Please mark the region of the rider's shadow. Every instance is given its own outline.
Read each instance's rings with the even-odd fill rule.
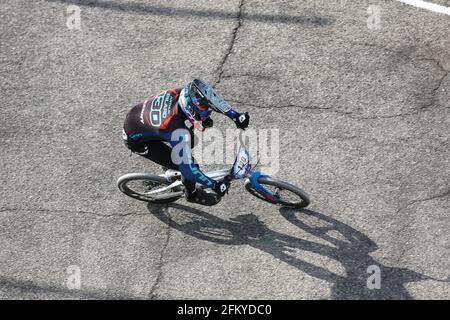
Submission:
[[[404,285],[411,282],[432,279],[427,276],[405,268],[395,268],[384,266],[369,255],[378,248],[376,244],[362,233],[339,221],[321,213],[303,209],[301,211],[284,208],[280,209],[281,216],[302,230],[331,244],[327,245],[287,235],[270,229],[253,214],[240,215],[229,220],[222,219],[197,209],[178,204],[170,204],[169,207],[179,210],[175,219],[169,215],[163,206],[148,205],[148,209],[159,219],[173,228],[199,239],[226,245],[248,245],[268,253],[274,257],[302,271],[311,276],[327,281],[332,284],[332,298],[337,299],[412,299]],[[345,276],[301,259],[301,253],[294,257],[291,253],[295,250],[307,251],[330,258],[339,262],[345,270]],[[367,285],[368,273],[367,268],[373,265],[380,267],[381,285],[380,289],[368,289]],[[314,220],[315,224],[311,225],[310,220]],[[337,233],[340,237],[332,237]]]

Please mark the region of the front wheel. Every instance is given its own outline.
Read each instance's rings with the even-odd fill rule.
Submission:
[[[130,173],[120,177],[117,182],[118,187],[122,192],[131,197],[143,201],[157,203],[169,203],[178,200],[184,193],[182,185],[175,188],[168,189],[163,191],[162,189],[172,183],[163,177],[157,175],[144,173]]]
[[[259,177],[258,181],[268,192],[268,194],[264,193],[263,190],[259,190],[251,183],[248,178],[245,182],[245,187],[247,191],[256,197],[262,200],[275,204],[280,204],[287,207],[299,208],[303,208],[309,205],[310,201],[309,197],[307,193],[301,189],[293,185],[283,181],[270,178],[266,177]]]

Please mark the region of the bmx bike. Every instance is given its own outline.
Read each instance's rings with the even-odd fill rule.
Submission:
[[[217,181],[228,180],[230,183],[237,180],[245,180],[244,185],[246,190],[255,197],[273,204],[281,205],[286,207],[303,208],[309,205],[310,201],[308,194],[301,189],[287,182],[275,179],[263,173],[252,168],[251,159],[248,149],[244,143],[241,130],[239,135],[240,147],[231,169],[227,169],[211,171],[204,174]],[[148,173],[132,173],[126,174],[120,177],[117,182],[118,188],[129,197],[143,201],[155,203],[168,203],[176,201],[184,196],[184,187],[181,181],[181,172],[169,169],[162,174],[157,175]]]

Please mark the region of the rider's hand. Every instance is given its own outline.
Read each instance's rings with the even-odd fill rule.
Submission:
[[[213,125],[213,120],[210,117],[206,118],[206,119],[202,121],[202,124],[204,128],[211,128]]]
[[[216,183],[214,189],[213,187],[213,191],[221,197],[223,197],[225,194],[226,192],[227,194],[230,186],[230,183],[227,181],[221,181]]]
[[[241,113],[237,113],[235,118],[232,120],[235,121],[237,128],[241,129],[245,129],[248,127],[250,118],[248,112],[247,112],[240,114]]]

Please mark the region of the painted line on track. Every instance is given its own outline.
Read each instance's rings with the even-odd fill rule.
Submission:
[[[433,12],[445,14],[450,16],[450,8],[448,7],[420,0],[397,0],[397,1],[410,5],[420,8],[426,9]]]

